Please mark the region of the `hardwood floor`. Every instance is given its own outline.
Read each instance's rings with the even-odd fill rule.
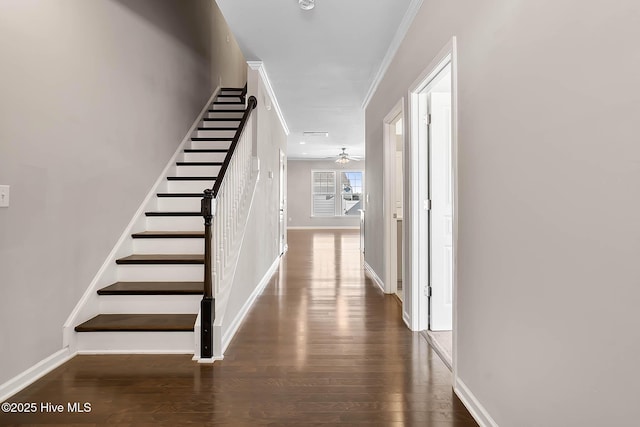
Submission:
[[[166,355],[78,356],[11,398],[8,402],[35,402],[39,406],[36,414],[0,414],[0,425],[159,425],[305,425],[473,426],[477,425],[451,390],[451,374],[420,334],[410,332],[402,322],[400,306],[393,296],[383,294],[363,273],[359,250],[359,233],[352,231],[297,231],[289,231],[289,249],[279,271],[259,298],[227,350],[224,360],[211,365],[200,365],[191,361],[188,355]],[[67,402],[91,403],[91,412],[68,413]],[[65,405],[64,413],[40,412],[40,404],[48,402]]]

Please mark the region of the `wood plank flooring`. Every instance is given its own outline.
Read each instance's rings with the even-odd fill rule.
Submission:
[[[120,425],[143,426],[213,425],[248,426],[267,424],[299,426],[326,425],[433,426],[477,426],[451,389],[451,374],[419,333],[411,333],[402,323],[400,306],[394,296],[386,296],[363,274],[359,250],[359,235],[353,231],[297,231],[289,231],[289,249],[279,271],[259,298],[227,350],[224,360],[211,365],[197,365],[186,355],[166,355],[78,356],[13,397],[8,401],[64,404],[65,413],[0,414],[0,425]],[[67,402],[91,403],[91,412],[69,413],[66,409]]]

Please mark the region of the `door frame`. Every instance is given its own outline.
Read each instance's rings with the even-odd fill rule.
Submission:
[[[287,168],[286,155],[281,148],[279,151],[279,218],[279,251],[281,256],[288,250],[287,239],[287,224],[288,220],[287,197]],[[281,216],[283,221],[280,221]]]
[[[410,200],[408,206],[410,213],[410,220],[407,226],[411,232],[405,234],[409,240],[406,261],[408,265],[406,269],[411,280],[411,307],[410,328],[415,331],[428,330],[428,308],[427,287],[429,283],[429,270],[428,265],[420,260],[429,259],[429,226],[427,201],[429,192],[427,179],[428,171],[423,165],[428,165],[428,149],[420,140],[419,95],[448,63],[451,63],[452,93],[451,111],[452,141],[451,161],[453,201],[453,284],[453,337],[452,360],[454,378],[457,368],[457,292],[458,270],[457,266],[458,250],[458,115],[457,43],[454,35],[418,77],[408,90],[409,112],[408,116],[409,130],[409,142],[406,147],[409,152],[405,157],[409,164],[405,172],[409,178],[410,186],[408,195]]]
[[[391,138],[395,134],[395,130],[392,124],[399,115],[403,121],[403,170],[404,168],[404,147],[406,144],[406,121],[404,103],[404,96],[397,103],[383,119],[383,180],[384,184],[383,193],[384,249],[385,255],[385,293],[392,294],[396,292],[398,275],[404,276],[403,271],[397,272],[397,225],[393,215],[396,211],[395,200],[396,193],[395,189],[396,179],[396,138]],[[405,314],[403,308],[403,318],[406,318]]]

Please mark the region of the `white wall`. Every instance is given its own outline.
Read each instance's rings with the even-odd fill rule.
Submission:
[[[311,170],[338,170],[342,169],[333,161],[325,161],[289,160],[288,165],[288,182],[287,186],[288,204],[287,208],[288,214],[288,227],[358,227],[360,223],[360,216],[329,217],[312,217],[311,176]],[[357,163],[349,163],[343,170],[363,170],[364,165],[362,161]]]
[[[212,80],[212,46],[222,45],[212,30],[214,8],[209,0],[180,1],[176,0],[56,0],[3,0],[0,4],[0,52],[1,58],[0,95],[0,184],[11,184],[11,208],[0,210],[0,348],[0,384],[57,351],[62,347],[62,324],[72,310],[216,85]]]
[[[640,387],[637,356],[640,352],[638,302],[640,298],[640,220],[640,146],[637,142],[637,118],[640,114],[640,49],[640,4],[634,0],[607,1],[551,0],[487,1],[453,0],[446,2],[426,0],[366,112],[366,180],[371,203],[367,207],[366,260],[384,278],[382,222],[382,120],[427,65],[453,35],[458,36],[459,84],[459,219],[457,375],[500,426],[593,426],[634,424]]]

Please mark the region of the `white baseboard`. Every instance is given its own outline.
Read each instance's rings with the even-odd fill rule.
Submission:
[[[454,391],[459,398],[476,421],[481,427],[498,427],[498,425],[491,417],[488,412],[464,383],[457,375],[454,379]]]
[[[280,256],[278,256],[263,277],[230,324],[226,332],[222,338],[222,353],[223,355],[232,339],[236,333],[244,319],[260,294],[271,280],[271,278],[279,266]]]
[[[49,356],[13,378],[0,385],[0,402],[3,402],[20,391],[69,360],[76,355],[70,352],[69,348],[64,348]]]
[[[384,294],[385,292],[385,287],[383,282],[373,268],[365,261],[364,264],[364,268],[365,272],[374,282],[380,289]]]
[[[361,226],[357,225],[359,226],[288,226],[287,229],[290,230],[316,230],[314,229],[327,230],[335,229],[338,230],[359,230]]]

